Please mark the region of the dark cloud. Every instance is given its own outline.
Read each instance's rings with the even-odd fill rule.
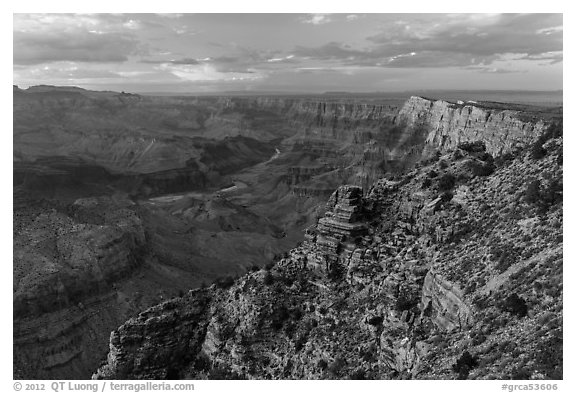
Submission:
[[[506,14],[497,16],[464,14],[453,16],[438,16],[437,24],[431,23],[430,17],[387,24],[380,33],[367,39],[374,44],[364,49],[355,49],[340,43],[332,42],[315,48],[297,47],[294,52],[300,56],[322,60],[340,61],[344,64],[391,67],[434,67],[465,66],[491,63],[507,54],[516,54],[527,60],[547,60],[553,63],[562,61],[563,38],[561,14]]]
[[[361,58],[365,59],[372,58],[377,58],[380,56],[369,51],[355,50],[349,46],[341,43],[331,42],[322,46],[313,48],[299,46],[295,48],[294,53],[295,55],[303,57],[309,57],[322,60],[330,60],[352,58]]]
[[[119,62],[126,61],[129,55],[137,51],[138,47],[138,41],[130,35],[121,33],[104,33],[100,34],[87,31],[64,31],[42,32],[24,31],[26,32],[14,32],[14,64],[27,64],[27,65],[61,61],[96,62]]]

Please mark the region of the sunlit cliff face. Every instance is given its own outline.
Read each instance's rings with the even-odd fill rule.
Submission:
[[[160,92],[287,91],[295,92],[352,91],[383,91],[417,89],[518,89],[549,90],[562,88],[563,22],[560,14],[215,14],[15,14],[14,19],[14,83],[25,87],[38,84],[74,85],[95,89]]]

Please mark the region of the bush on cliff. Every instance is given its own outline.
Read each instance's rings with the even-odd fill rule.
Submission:
[[[438,186],[441,191],[446,191],[451,190],[454,186],[456,182],[456,179],[454,175],[450,173],[446,173],[440,177],[438,182]]]
[[[521,318],[526,316],[528,313],[528,307],[525,300],[519,296],[515,292],[506,298],[504,302],[499,307],[504,311],[510,312],[511,314],[516,315]]]
[[[555,178],[548,183],[547,187],[543,187],[539,179],[534,180],[527,185],[524,195],[525,202],[538,206],[540,213],[544,213],[552,206],[557,203],[562,201],[563,197],[563,183],[561,178]]]
[[[462,142],[458,144],[458,148],[467,152],[472,153],[478,153],[486,151],[486,147],[484,142],[482,141],[475,141],[473,142]]]
[[[274,283],[274,278],[270,272],[271,271],[267,271],[264,277],[263,281],[264,285],[266,285],[268,286]]]
[[[557,138],[563,135],[563,126],[562,121],[552,123],[540,137],[534,143],[531,148],[530,153],[531,158],[536,159],[540,159],[544,157],[547,153],[543,146],[547,141],[553,138]]]
[[[474,176],[489,176],[494,172],[495,168],[494,164],[491,162],[484,162],[476,160],[471,160],[466,163],[468,167]]]
[[[541,199],[540,192],[541,182],[537,179],[532,181],[527,185],[524,195],[524,199],[526,202],[531,204],[536,203]]]
[[[539,159],[543,158],[546,154],[546,150],[542,147],[544,142],[542,139],[538,139],[532,146],[530,153],[531,158],[535,159]]]
[[[469,372],[474,368],[478,366],[478,361],[476,357],[471,355],[468,351],[465,351],[457,361],[452,367],[454,372],[458,373],[458,379],[464,380],[468,378]]]
[[[344,268],[341,264],[337,263],[331,263],[329,266],[328,274],[327,275],[329,279],[335,282],[338,282],[342,280],[345,274],[345,272]]]
[[[425,178],[422,183],[422,189],[425,189],[430,187],[432,183],[431,179],[429,178]]]

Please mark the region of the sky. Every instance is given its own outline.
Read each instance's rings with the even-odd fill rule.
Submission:
[[[13,14],[13,82],[23,88],[40,84],[81,86],[88,89],[136,92],[218,93],[231,91],[317,93],[330,91],[367,92],[386,92],[428,89],[487,90],[559,90],[563,83],[563,14],[371,14]]]

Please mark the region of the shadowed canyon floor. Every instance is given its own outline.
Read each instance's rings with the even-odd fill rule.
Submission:
[[[325,352],[312,354],[288,348],[290,340],[306,341],[312,330],[299,331],[302,323],[317,323],[336,308],[326,302],[341,290],[370,310],[370,317],[394,321],[360,334],[384,336],[383,330],[395,329],[386,350],[380,343],[372,352],[387,359],[361,374],[369,378],[432,377],[416,365],[425,338],[408,333],[432,322],[443,340],[462,340],[443,334],[470,324],[477,311],[461,293],[450,266],[437,258],[461,251],[443,245],[451,235],[468,236],[456,223],[445,226],[476,191],[515,165],[542,181],[538,192],[545,193],[561,171],[561,139],[557,130],[562,108],[493,103],[459,104],[413,97],[408,100],[334,97],[150,97],[121,93],[41,86],[14,92],[14,375],[20,378],[88,378],[111,350],[98,375],[112,378],[235,377],[260,378],[338,378],[354,375],[357,366],[335,366],[339,372],[312,363],[337,361],[335,355],[319,344],[330,335],[344,334],[344,330],[316,330],[313,343]],[[501,271],[477,268],[490,290],[507,291],[508,277],[537,262],[537,255],[562,261],[556,243],[548,245]],[[561,233],[562,208],[556,199],[545,208],[556,221],[533,220],[543,215],[534,201],[522,210],[521,226],[548,225],[555,242]],[[406,313],[394,314],[393,308],[371,309],[382,290],[384,276],[395,276],[394,303],[406,286]],[[328,309],[320,318],[299,318],[289,323],[293,302]],[[134,355],[163,360],[164,367],[142,363],[143,370],[128,367]],[[363,199],[348,188],[325,204],[341,183],[373,190]],[[424,309],[461,311],[460,316],[432,319]],[[179,327],[182,335],[171,335],[154,324],[158,318]],[[545,157],[538,160],[524,157],[528,146],[540,146]],[[391,263],[381,261],[382,250],[372,243],[386,243]],[[437,175],[424,177],[422,190],[412,183],[429,169]],[[267,356],[269,346],[279,345],[283,354]],[[252,361],[244,357],[253,350],[266,358]],[[406,251],[413,240],[426,245],[419,250]],[[554,281],[562,273],[555,268],[546,274]],[[236,329],[228,322],[245,312]],[[247,298],[236,292],[239,285],[252,294]],[[399,349],[407,336],[415,346]],[[208,285],[218,279],[214,286],[188,293],[190,289]],[[270,316],[257,306],[268,302]],[[473,206],[474,214],[484,214],[484,207]],[[155,332],[144,339],[139,328]],[[532,306],[527,292],[516,292]],[[491,157],[507,158],[497,166]],[[377,193],[392,187],[387,198]],[[127,333],[135,343],[126,347]],[[168,298],[172,300],[140,313]],[[279,296],[278,302],[270,302],[269,296]],[[355,321],[365,314],[347,316]],[[481,140],[482,148],[469,147]],[[359,306],[348,302],[343,308]]]

